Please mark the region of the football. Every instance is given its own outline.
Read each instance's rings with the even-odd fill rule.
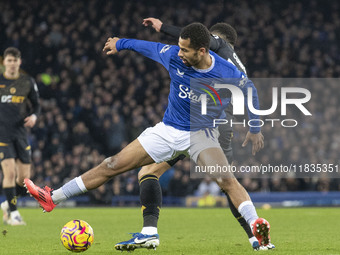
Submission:
[[[94,238],[94,233],[92,227],[86,222],[82,220],[72,220],[65,224],[61,231],[60,236],[61,241],[64,247],[69,250],[73,252],[81,252],[85,251],[92,245]]]

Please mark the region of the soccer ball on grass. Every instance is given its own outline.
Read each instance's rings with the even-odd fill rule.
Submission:
[[[86,250],[92,245],[94,237],[94,235],[92,227],[86,222],[82,220],[72,220],[65,224],[61,231],[60,235],[61,241],[64,247],[69,250],[73,252],[82,252]]]

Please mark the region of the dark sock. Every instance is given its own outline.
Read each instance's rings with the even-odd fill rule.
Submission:
[[[250,238],[254,236],[252,232],[250,227],[246,221],[241,215],[238,211],[237,209],[232,202],[229,196],[226,192],[223,191],[224,193],[227,197],[230,208],[231,211],[234,216],[238,221],[245,231],[247,234],[249,239]]]
[[[144,222],[143,223],[143,227],[157,227],[159,215],[160,208],[162,203],[162,193],[160,185],[158,179],[155,175],[144,175],[140,180],[140,197],[142,208]]]
[[[17,210],[17,205],[16,207],[17,202],[16,191],[15,187],[11,188],[3,188],[3,191],[9,204],[9,208],[11,212]]]
[[[25,187],[21,186],[16,183],[16,195],[18,196],[22,196],[22,197],[27,195],[27,191]]]

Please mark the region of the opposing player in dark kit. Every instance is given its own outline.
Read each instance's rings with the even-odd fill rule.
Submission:
[[[27,134],[26,127],[33,127],[37,121],[37,116],[40,112],[39,97],[36,83],[32,78],[19,72],[21,62],[21,53],[17,48],[11,47],[5,50],[3,63],[5,67],[4,73],[0,75],[0,96],[1,100],[0,105],[0,160],[3,173],[3,191],[6,197],[5,201],[1,203],[1,208],[3,212],[3,220],[4,224],[15,225],[26,225],[17,209],[17,196],[22,196],[26,194],[26,190],[23,186],[24,179],[30,177],[31,148],[27,140]],[[30,105],[28,108],[28,101]]]

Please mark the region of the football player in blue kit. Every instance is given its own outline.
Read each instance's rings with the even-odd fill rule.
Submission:
[[[190,97],[180,98],[181,85],[190,89],[190,79],[219,78],[246,79],[240,88],[246,97],[249,86],[252,90],[255,97],[256,90],[252,82],[232,64],[212,52],[209,52],[210,34],[207,28],[199,23],[193,23],[182,29],[178,42],[178,46],[132,39],[108,38],[103,50],[108,55],[112,55],[122,50],[132,50],[162,64],[168,71],[171,79],[168,105],[162,121],[153,127],[147,129],[135,140],[128,145],[117,154],[104,160],[102,163],[77,177],[55,190],[48,187],[41,188],[37,186],[29,179],[25,179],[25,184],[29,192],[47,212],[52,211],[57,204],[67,199],[98,187],[117,175],[133,169],[154,163],[159,163],[173,159],[182,154],[189,155],[198,166],[209,166],[213,165],[228,166],[228,162],[221,148],[217,138],[219,134],[217,128],[213,128],[213,120],[219,118],[228,104],[219,106],[203,118],[199,108],[190,108],[191,102]],[[217,182],[223,191],[227,192],[234,205],[249,225],[253,225],[255,221],[259,218],[248,194],[233,175],[231,172],[225,174],[225,179],[218,178]],[[134,233],[133,238],[135,245],[128,244],[121,246],[116,246],[116,249],[133,250],[138,247],[149,248],[156,248],[159,244],[159,235],[144,235],[140,233]],[[260,129],[255,123],[252,133],[258,133]],[[250,117],[256,122],[258,116],[250,113]],[[263,221],[263,227],[267,226]],[[179,71],[182,75],[177,75]],[[258,109],[258,105],[253,106]]]
[[[176,158],[159,164],[153,164],[145,166],[139,171],[138,176],[140,187],[140,198],[142,207],[143,219],[143,227],[140,233],[151,235],[157,234],[157,226],[162,200],[162,193],[159,181],[160,176],[179,161],[185,158],[185,155],[181,155]],[[246,74],[246,69],[234,50],[237,38],[237,33],[233,27],[226,23],[217,23],[210,28],[211,35],[210,44],[210,49],[217,53],[217,54],[236,66],[240,71]],[[249,242],[254,250],[265,250],[275,248],[274,244],[268,243],[262,244],[254,235],[251,228],[235,207],[227,194],[222,190],[227,197],[231,211],[234,216],[238,221],[248,235]],[[219,142],[224,153],[230,165],[233,160],[233,154],[231,142],[233,134],[231,125],[218,125],[220,135]],[[143,25],[148,26],[152,26],[156,32],[160,32],[178,38],[181,31],[180,27],[164,24],[158,19],[150,17],[143,20]],[[261,132],[255,133],[249,131],[243,144],[244,147],[250,140],[253,144],[252,152],[254,156],[257,151],[263,148],[263,136]],[[232,103],[225,110],[228,124],[233,117],[232,108]],[[253,100],[259,100],[256,96]]]

